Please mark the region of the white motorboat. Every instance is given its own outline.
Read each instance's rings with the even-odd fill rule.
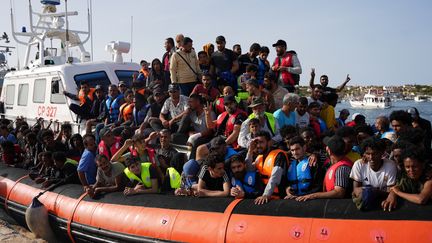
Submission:
[[[381,91],[378,90],[370,89],[367,94],[365,94],[362,100],[350,100],[350,103],[353,108],[362,108],[377,109],[375,108],[383,109],[390,108],[392,105],[390,96],[384,91],[380,90]]]
[[[418,95],[414,97],[414,101],[417,102],[427,102],[429,99],[429,97],[424,95]]]

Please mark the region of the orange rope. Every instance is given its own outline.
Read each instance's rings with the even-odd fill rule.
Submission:
[[[237,205],[239,203],[244,199],[236,199],[230,203],[227,207],[224,212],[223,217],[221,221],[221,225],[219,229],[219,232],[217,242],[220,243],[225,242],[226,240],[226,230],[227,232],[228,225],[232,212]]]
[[[71,223],[72,223],[75,212],[79,204],[82,200],[82,199],[89,193],[85,192],[77,199],[77,201],[73,209],[72,213],[69,218],[67,224],[67,233],[72,243],[75,243],[75,241],[72,234],[71,227]]]
[[[8,192],[4,202],[4,207],[7,213],[9,213],[8,208],[8,207],[7,203],[12,192],[15,186],[22,180],[29,177],[29,175],[24,175],[26,176],[23,176],[16,180],[15,182],[11,188]]]

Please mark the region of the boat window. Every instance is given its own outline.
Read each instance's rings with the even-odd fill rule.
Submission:
[[[121,70],[116,70],[115,73],[119,81],[123,81],[127,83],[130,88],[132,84],[134,77],[137,77],[139,73],[137,72],[139,71]]]
[[[63,86],[59,77],[54,77],[51,82],[51,97],[50,99],[51,103],[56,104],[65,104],[66,102],[65,96],[63,94]]]
[[[14,103],[15,86],[16,85],[7,85],[6,90],[6,102],[5,100],[6,105],[13,105]]]
[[[29,89],[29,85],[27,84],[19,84],[18,93],[18,105],[21,106],[27,106],[28,100]]]
[[[97,71],[99,72],[95,72],[80,74],[74,76],[75,84],[76,82],[77,87],[80,87],[80,83],[84,80],[88,82],[90,87],[94,88],[97,85],[101,85],[106,92],[108,88],[108,87],[111,83],[111,82],[107,75],[105,71]]]
[[[45,102],[46,84],[46,79],[37,79],[34,81],[33,102],[36,103],[43,103]]]

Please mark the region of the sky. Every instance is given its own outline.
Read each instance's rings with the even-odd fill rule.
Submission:
[[[164,40],[179,33],[192,38],[195,50],[200,51],[203,45],[210,42],[214,44],[216,36],[224,34],[229,48],[238,43],[242,46],[243,52],[247,52],[251,44],[255,42],[270,47],[270,63],[274,60],[275,52],[271,45],[279,39],[283,39],[288,43],[288,48],[296,51],[302,66],[301,85],[307,85],[311,68],[315,68],[317,75],[328,74],[331,86],[338,86],[349,73],[351,80],[350,85],[373,85],[432,84],[432,76],[429,72],[432,62],[432,0],[406,1],[398,0],[366,1],[344,0],[322,1],[261,0],[235,1],[224,0],[214,1],[192,0],[177,1],[157,0],[125,0],[121,1],[107,0],[92,0],[93,10],[93,22],[94,60],[108,60],[111,56],[103,49],[109,41],[131,41],[131,16],[133,16],[132,55],[126,54],[124,59],[138,62],[143,59],[150,61],[155,58],[161,58],[164,52]],[[68,11],[75,10],[79,12],[79,16],[70,18],[70,29],[86,30],[87,22],[86,14],[89,0],[68,0]],[[28,25],[28,0],[13,0],[14,10],[17,28]],[[6,31],[11,37],[10,14],[10,0],[0,0],[0,32]],[[10,66],[14,66],[17,62],[15,52],[9,59]],[[35,10],[40,9],[40,1],[31,1]],[[20,45],[17,52],[23,60],[24,47]],[[85,47],[90,51],[90,40]],[[64,4],[57,9],[64,11]],[[10,45],[16,45],[13,40]]]

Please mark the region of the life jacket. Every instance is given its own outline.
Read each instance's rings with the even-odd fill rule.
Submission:
[[[83,90],[81,89],[79,92],[78,97],[80,101],[80,104],[81,106],[87,103],[88,101],[93,102],[94,98],[95,88],[90,88],[90,90],[87,96],[85,95]]]
[[[156,162],[155,153],[156,153],[154,149],[149,147],[147,147],[145,148],[146,152],[146,156],[148,157],[140,157],[139,159],[146,161],[150,161],[153,165],[158,166]],[[130,147],[129,148],[130,154],[134,157],[138,157],[138,153],[134,147],[132,146]]]
[[[69,164],[73,165],[77,167],[78,166],[78,162],[75,160],[68,158],[66,158],[66,160],[64,164],[64,165]]]
[[[234,114],[230,115],[226,111],[224,112],[220,115],[219,116],[216,122],[218,127],[220,127],[227,117],[229,115],[228,119],[226,122],[224,134],[225,138],[226,137],[230,136],[234,129],[234,123],[238,115],[241,114],[245,116],[246,118],[247,114],[245,112],[240,109],[237,108],[237,109]],[[238,146],[237,140],[231,145],[235,148]]]
[[[273,136],[276,134],[276,128],[275,126],[276,120],[273,115],[272,113],[265,112],[264,114],[269,125]],[[256,118],[256,116],[253,112],[252,114],[250,114],[248,118],[251,119]]]
[[[141,183],[146,187],[149,188],[151,188],[152,184],[151,182],[150,167],[152,164],[148,162],[144,163],[141,163],[141,173],[140,177],[139,177],[130,171],[129,168],[125,168],[124,171],[125,175],[131,180],[139,181]]]
[[[109,112],[109,122],[112,123],[118,120],[119,115],[120,111],[120,100],[123,98],[123,94],[119,94],[116,98],[108,97],[106,101],[106,107]]]
[[[280,149],[275,149],[277,150],[272,150],[267,156],[264,162],[263,157],[263,155],[259,155],[256,160],[255,163],[256,168],[260,174],[262,181],[266,186],[271,176],[275,161],[276,161],[277,154],[282,153],[286,158],[288,162],[288,157],[285,151],[284,151]],[[276,186],[274,193],[278,193],[278,189]]]
[[[297,195],[305,195],[308,191],[310,187],[312,178],[311,171],[309,164],[308,157],[305,157],[304,159],[300,161],[296,160],[292,160],[289,167],[287,171],[288,185],[294,190]]]
[[[325,175],[323,186],[323,190],[326,192],[334,190],[335,186],[336,174],[337,169],[341,166],[348,166],[351,168],[353,164],[351,162],[343,160],[340,161],[332,165],[327,171]]]
[[[167,172],[169,176],[170,182],[170,186],[173,190],[174,189],[180,188],[181,184],[181,176],[179,172],[173,167],[169,167],[168,169],[167,167]]]
[[[98,153],[104,155],[110,160],[115,153],[121,148],[121,137],[115,137],[115,141],[111,147],[109,148],[108,149],[103,140],[99,143],[98,148]]]
[[[120,115],[123,120],[124,121],[128,121],[133,119],[133,113],[135,105],[134,103],[129,103],[131,104],[125,103],[120,106]]]
[[[293,53],[287,52],[281,57],[276,57],[274,62],[273,66],[280,67],[278,66],[288,67],[293,67],[292,60]],[[280,71],[282,72],[278,72],[277,74],[278,78],[280,74],[281,78],[281,79],[284,85],[292,85],[292,86],[296,85],[296,81],[295,80],[294,75],[287,71]]]
[[[214,107],[216,114],[223,114],[221,113],[225,112],[224,101],[224,97],[221,97],[217,98],[214,104]]]
[[[145,104],[145,105],[140,108],[142,109],[137,109],[139,108],[135,105],[133,108],[133,120],[135,125],[137,126],[141,125],[144,121],[151,106],[150,104]],[[154,114],[153,112],[152,114]]]
[[[234,177],[232,177],[231,181],[232,187],[240,186],[246,193],[253,193],[255,190],[256,176],[256,172],[254,171],[249,171],[248,173],[247,171],[243,179],[244,180],[239,180]]]

